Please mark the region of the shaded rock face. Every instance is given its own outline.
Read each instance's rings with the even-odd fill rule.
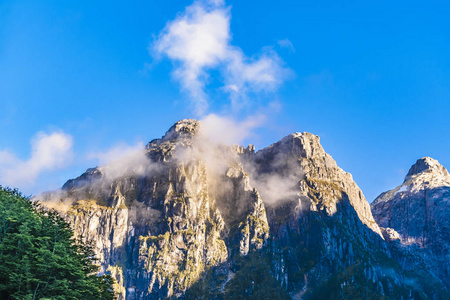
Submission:
[[[431,269],[432,273],[450,288],[450,176],[448,172],[438,161],[427,156],[418,160],[410,169],[403,184],[378,196],[371,205],[374,216],[380,226],[386,228],[395,238],[389,238],[393,253],[410,253],[415,259],[403,260],[403,266],[410,269],[421,267],[425,264],[427,268]]]
[[[392,258],[382,232],[374,220],[368,203],[349,173],[344,172],[322,148],[317,136],[307,133],[295,133],[270,146],[255,153],[254,147],[230,146],[212,144],[202,135],[201,124],[193,119],[178,122],[160,139],[152,140],[143,151],[121,163],[90,169],[80,177],[68,181],[61,190],[41,196],[40,200],[48,207],[57,209],[71,224],[76,235],[92,243],[103,272],[108,272],[116,278],[115,289],[120,299],[205,298],[263,298],[324,299],[399,297],[410,298],[417,294],[439,297],[443,287],[411,284],[425,275],[412,272],[406,274]]]
[[[299,192],[299,203],[303,209],[307,206],[314,211],[325,211],[329,215],[333,215],[337,210],[337,206],[343,195],[346,195],[346,199],[356,212],[361,222],[377,234],[381,235],[380,229],[373,218],[370,207],[362,192],[353,180],[351,174],[340,169],[330,155],[325,152],[320,144],[320,140],[318,136],[308,133],[295,133],[284,138],[279,142],[257,152],[255,157],[255,161],[259,176],[269,174],[279,174],[286,171],[290,174],[299,174],[299,187],[292,187]],[[312,200],[309,205],[309,200]]]
[[[291,298],[335,299],[392,297],[397,298],[426,293],[430,296],[438,298],[445,294],[444,287],[434,282],[420,291],[414,291],[414,287],[405,283],[413,281],[410,275],[404,274],[393,259],[378,225],[373,218],[370,207],[363,194],[349,174],[340,169],[330,155],[325,152],[320,144],[319,137],[309,133],[293,133],[280,141],[256,153],[252,163],[256,168],[252,178],[265,201],[270,232],[266,253],[271,263],[274,274],[282,286],[288,290]],[[267,187],[260,186],[260,183],[266,184],[271,181],[265,179],[276,177],[281,181],[290,179],[290,174],[296,174],[297,180],[291,181],[290,193],[278,191],[286,197],[278,198],[276,202],[265,199]],[[426,276],[422,274],[414,274],[418,281],[423,281]]]

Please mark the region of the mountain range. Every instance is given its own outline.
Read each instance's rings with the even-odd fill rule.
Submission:
[[[114,287],[119,299],[401,299],[450,299],[449,225],[450,174],[437,161],[427,157],[418,160],[411,168],[403,184],[382,194],[370,205],[350,174],[341,169],[321,145],[319,136],[309,133],[294,133],[267,147],[255,152],[254,146],[225,145],[213,142],[204,135],[201,122],[190,119],[176,122],[162,138],[150,141],[142,150],[103,166],[89,169],[79,177],[67,181],[60,190],[42,194],[35,198],[47,207],[56,209],[71,225],[76,236],[93,244],[102,273],[109,273],[117,280]]]

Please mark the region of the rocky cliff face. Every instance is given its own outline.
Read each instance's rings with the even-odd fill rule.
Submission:
[[[405,273],[392,257],[389,249],[362,193],[350,175],[338,167],[333,159],[322,149],[317,136],[307,133],[295,133],[270,146],[255,153],[254,147],[228,146],[213,144],[201,134],[201,124],[194,120],[183,120],[173,125],[162,138],[151,141],[141,153],[106,166],[90,169],[78,178],[68,181],[61,190],[41,196],[41,200],[46,206],[57,209],[72,225],[76,234],[83,239],[92,241],[103,272],[110,272],[117,280],[115,288],[120,299],[205,298],[253,298],[258,299],[344,298],[416,297],[439,297],[444,292],[439,283],[423,285],[412,284],[424,276],[414,271]]]
[[[409,253],[409,259],[405,260],[403,255],[399,260],[406,269],[423,268],[423,264],[432,271],[434,275],[445,283],[450,288],[450,176],[448,172],[438,161],[426,156],[418,160],[410,169],[402,185],[394,189],[381,194],[372,204],[373,214],[378,223],[382,227],[394,253]]]

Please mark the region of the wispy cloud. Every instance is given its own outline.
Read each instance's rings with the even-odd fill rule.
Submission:
[[[168,22],[150,47],[154,57],[167,57],[174,63],[174,69],[173,76],[181,83],[182,89],[189,93],[195,107],[195,112],[199,115],[203,115],[208,109],[208,97],[205,90],[211,70],[218,70],[223,80],[223,90],[230,94],[233,106],[239,106],[248,92],[275,91],[290,73],[289,69],[285,68],[282,59],[270,48],[266,47],[257,55],[250,57],[246,56],[240,47],[231,44],[230,20],[231,16],[230,8],[225,5],[224,1],[205,1],[196,1],[188,7],[172,21]]]
[[[134,145],[129,145],[124,143],[120,143],[115,145],[108,149],[102,151],[98,151],[92,152],[87,155],[88,158],[96,161],[101,166],[121,159],[128,156],[132,155],[138,151],[144,150],[144,144],[141,142],[139,142]]]
[[[295,52],[295,50],[294,46],[290,40],[286,38],[287,39],[279,40],[278,39],[278,44],[281,48],[285,48],[292,52]]]
[[[244,121],[239,121],[230,116],[222,116],[214,114],[210,114],[201,120],[204,135],[212,142],[228,145],[241,143],[246,139],[254,135],[254,130],[262,126],[266,122],[267,118],[263,113],[248,116]]]
[[[157,167],[154,163],[153,165],[146,154],[144,145],[141,141],[135,144],[135,145],[119,144],[105,151],[95,152],[88,155],[89,158],[97,161],[103,175],[108,180],[114,180],[128,174],[132,174],[142,176],[148,174]]]
[[[73,142],[71,136],[62,132],[55,132],[48,134],[40,131],[31,141],[31,157],[27,160],[21,160],[14,154],[7,150],[0,151],[0,183],[11,187],[26,188],[35,184],[36,179],[44,172],[48,171],[52,171],[66,167],[71,163],[73,156],[72,148]]]

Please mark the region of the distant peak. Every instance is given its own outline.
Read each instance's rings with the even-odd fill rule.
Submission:
[[[406,177],[405,178],[405,182],[409,180],[415,176],[418,175],[426,173],[433,173],[437,175],[448,176],[449,176],[449,174],[447,170],[436,160],[430,157],[424,157],[419,159],[418,159],[415,164],[411,167]]]

